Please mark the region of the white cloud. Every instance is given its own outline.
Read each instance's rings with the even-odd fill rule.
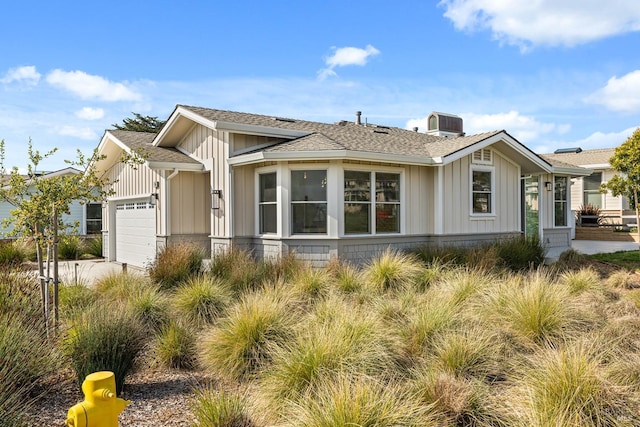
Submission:
[[[450,19],[458,30],[471,31],[482,29],[489,29],[497,40],[526,49],[534,45],[561,46],[573,46],[616,35],[640,30],[640,2],[625,0],[610,0],[605,5],[599,0],[547,0],[525,1],[483,0],[441,0],[439,5],[445,8],[444,16]]]
[[[103,118],[105,114],[104,109],[100,108],[83,107],[82,109],[75,112],[75,115],[79,118],[87,120],[95,120]]]
[[[81,71],[67,71],[56,69],[48,74],[46,78],[47,82],[54,86],[60,87],[73,93],[84,99],[97,99],[105,101],[136,101],[140,99],[141,95],[123,83],[112,82],[100,76],[91,75]]]
[[[28,85],[37,85],[41,77],[41,73],[38,73],[35,66],[23,66],[21,67],[13,68],[8,71],[3,78],[0,79],[0,83],[8,84],[14,82],[19,82],[24,83]]]
[[[463,127],[464,131],[467,135],[471,135],[496,130],[505,130],[519,141],[526,144],[533,142],[542,135],[551,133],[564,134],[570,130],[570,125],[566,124],[544,123],[537,121],[534,117],[522,115],[516,111],[510,111],[505,113],[489,114],[464,113],[459,115],[463,118]],[[428,116],[426,118],[409,120],[406,125],[407,130],[417,126],[422,132],[427,129]]]
[[[636,70],[619,78],[615,76],[609,79],[605,86],[584,99],[587,103],[600,104],[611,110],[631,113],[640,111],[640,70]]]
[[[70,126],[63,126],[57,129],[57,134],[64,136],[69,136],[85,140],[97,140],[99,136],[95,131],[87,127],[81,128]]]
[[[325,59],[327,67],[319,72],[319,76],[322,80],[327,77],[336,75],[334,68],[352,65],[365,66],[370,57],[378,55],[380,51],[371,45],[367,45],[365,49],[352,47],[332,48],[335,51],[333,55]]]

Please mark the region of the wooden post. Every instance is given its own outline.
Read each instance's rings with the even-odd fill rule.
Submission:
[[[53,260],[54,258],[53,271],[54,301],[54,327],[57,332],[59,321],[59,293],[58,248],[58,220],[57,209],[54,204],[53,211]]]

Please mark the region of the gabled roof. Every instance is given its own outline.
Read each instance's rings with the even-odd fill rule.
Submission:
[[[105,170],[120,159],[121,152],[124,151],[130,154],[135,154],[141,157],[146,165],[153,169],[164,169],[203,170],[203,164],[174,148],[158,147],[152,144],[157,134],[152,133],[128,131],[122,130],[108,130],[103,137],[98,149],[99,153],[105,155],[107,158],[98,161],[96,165],[98,169]]]
[[[546,154],[544,157],[560,161],[570,164],[590,168],[609,168],[610,164],[609,159],[615,154],[615,148],[605,148],[601,149],[583,150],[580,152],[576,152],[556,154]]]

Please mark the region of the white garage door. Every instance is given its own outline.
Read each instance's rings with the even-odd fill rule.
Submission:
[[[148,263],[154,260],[156,255],[155,214],[155,208],[145,201],[143,202],[131,202],[121,203],[116,205],[116,261],[126,263],[135,266],[146,267]]]

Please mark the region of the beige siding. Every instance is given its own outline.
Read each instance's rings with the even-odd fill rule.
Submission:
[[[234,181],[234,198],[233,202],[234,222],[234,236],[250,236],[255,234],[255,212],[257,208],[255,205],[255,169],[251,166],[235,168],[233,173]]]
[[[433,231],[433,168],[422,167],[418,166],[408,166],[405,170],[405,198],[406,202],[404,205],[406,222],[406,226],[405,230],[406,234],[425,234]]]
[[[210,170],[210,188],[206,190],[202,197],[210,197],[210,189],[222,189],[223,198],[221,210],[211,210],[211,235],[217,237],[227,237],[231,235],[229,217],[226,213],[231,209],[231,202],[230,197],[231,191],[230,172],[226,161],[229,151],[229,136],[228,132],[215,131],[201,125],[196,125],[185,136],[179,144],[178,149],[202,161]]]
[[[583,203],[583,178],[576,178],[568,180],[571,185],[571,205],[573,210],[578,210]]]
[[[471,155],[450,163],[444,167],[444,193],[443,222],[445,234],[514,232],[520,230],[520,168],[494,150],[493,160],[494,188],[494,215],[485,217],[471,215]]]
[[[209,191],[209,174],[203,173],[195,173],[181,172],[170,181],[170,215],[171,221],[169,234],[173,235],[178,234],[189,234],[210,233],[210,219],[211,213]]]

